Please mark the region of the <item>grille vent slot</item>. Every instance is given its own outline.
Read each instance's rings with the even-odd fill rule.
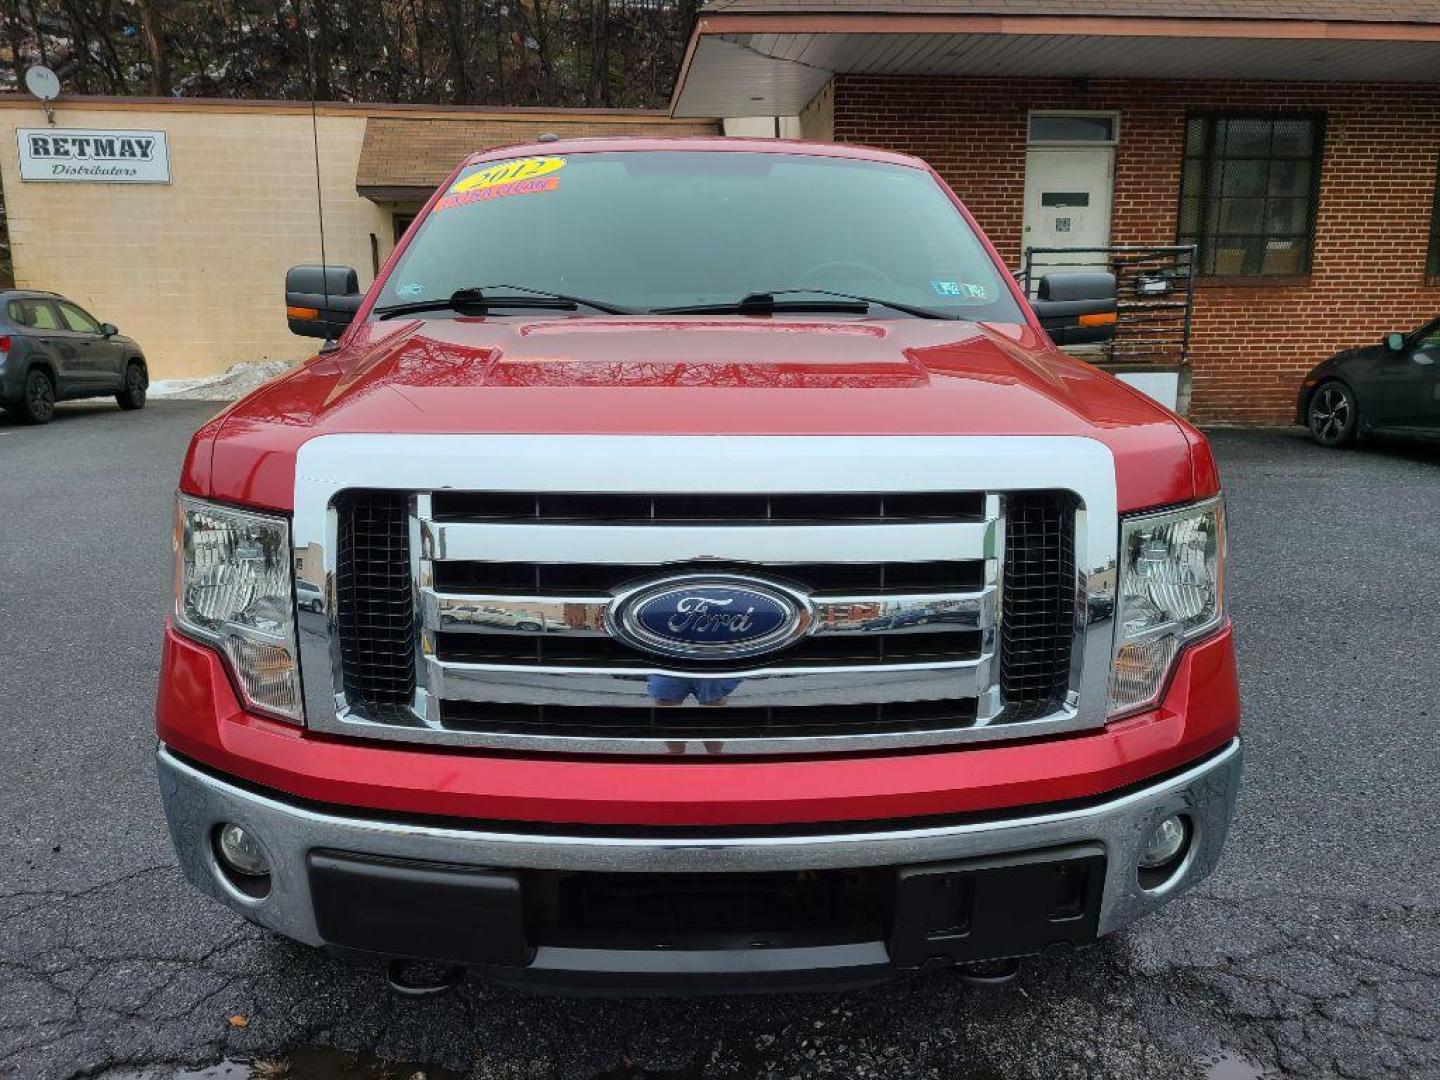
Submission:
[[[656,494],[489,492],[443,492],[433,494],[432,518],[441,522],[552,522],[560,524],[635,523],[667,524],[710,523],[715,525],[792,524],[821,521],[835,523],[977,522],[985,518],[984,492],[818,493],[792,494]]]
[[[1001,688],[1006,707],[996,723],[1025,722],[1062,706],[1069,684],[1073,633],[1077,617],[1077,583],[1074,550],[1074,523],[1077,506],[1074,496],[1061,492],[1019,492],[1007,496],[1001,658]]]
[[[898,733],[969,727],[976,719],[976,699],[962,699],[832,706],[821,709],[798,707],[636,708],[612,706],[570,706],[446,701],[441,704],[441,722],[446,729],[591,738],[651,738],[674,739],[820,737],[864,733]]]
[[[344,692],[349,703],[375,715],[410,705],[415,689],[415,612],[411,568],[408,497],[402,493],[355,490],[337,499],[338,541],[336,592]]]

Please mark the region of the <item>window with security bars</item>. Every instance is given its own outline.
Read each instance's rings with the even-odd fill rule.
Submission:
[[[1427,263],[1427,276],[1431,278],[1440,278],[1440,161],[1437,161],[1437,175],[1432,210]]]
[[[1180,243],[1198,245],[1198,273],[1209,276],[1284,276],[1310,272],[1325,120],[1322,115],[1202,115],[1188,118],[1177,237]]]

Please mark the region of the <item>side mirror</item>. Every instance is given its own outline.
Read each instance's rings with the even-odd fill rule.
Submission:
[[[119,333],[118,328],[113,324],[106,322],[101,324],[100,329],[102,335],[107,338],[113,337]]]
[[[1387,349],[1394,353],[1401,353],[1405,351],[1407,342],[1406,335],[1399,332],[1390,332],[1386,337],[1384,342]]]
[[[1116,323],[1117,292],[1115,275],[1107,272],[1068,271],[1045,274],[1039,281],[1038,296],[1032,305],[1043,327],[1056,345],[1091,343],[1108,341],[1113,337]]]
[[[363,295],[359,289],[357,272],[351,267],[303,265],[290,268],[285,277],[285,296],[288,327],[293,334],[328,339],[338,338],[350,324],[363,301]]]

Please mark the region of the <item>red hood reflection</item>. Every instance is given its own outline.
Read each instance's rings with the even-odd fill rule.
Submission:
[[[186,490],[255,505],[288,508],[292,496],[294,453],[308,438],[336,432],[390,433],[1086,435],[1104,441],[1116,455],[1122,507],[1150,505],[1192,496],[1191,432],[1143,396],[1050,347],[1028,328],[919,320],[890,321],[688,316],[659,319],[583,318],[438,318],[376,322],[361,326],[343,351],[317,358],[238,403],[200,432],[185,469]]]

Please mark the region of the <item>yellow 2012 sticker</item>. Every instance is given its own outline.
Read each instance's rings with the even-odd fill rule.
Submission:
[[[491,188],[550,175],[564,168],[567,160],[561,157],[532,157],[497,163],[461,179],[452,186],[450,193],[455,194]]]
[[[536,157],[500,162],[457,180],[446,195],[437,202],[436,210],[446,210],[472,203],[510,196],[557,190],[559,182],[558,172],[566,166],[566,159],[561,157]]]

